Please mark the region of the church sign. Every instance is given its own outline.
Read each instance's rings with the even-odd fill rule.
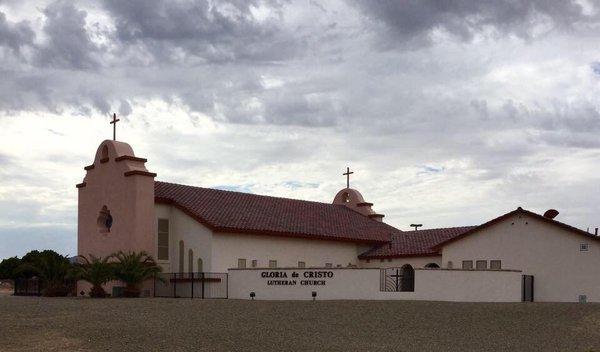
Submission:
[[[290,273],[286,271],[262,271],[260,277],[265,280],[267,286],[294,286],[298,285],[303,286],[325,286],[327,283],[327,279],[330,279],[334,277],[334,272],[325,270],[308,270],[301,273],[294,271]]]

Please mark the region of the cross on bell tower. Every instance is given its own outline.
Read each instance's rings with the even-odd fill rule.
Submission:
[[[347,179],[347,187],[345,188],[350,188],[349,185],[349,183],[350,175],[354,173],[350,171],[349,167],[347,167],[347,169],[345,173],[343,173],[344,177],[345,175]]]
[[[116,118],[116,113],[113,113],[113,120],[109,122],[111,123],[109,124],[113,124],[113,140],[116,141],[116,123],[120,121],[121,120]]]

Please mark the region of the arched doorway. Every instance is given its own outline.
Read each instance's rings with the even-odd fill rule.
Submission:
[[[425,265],[425,268],[440,268],[438,264],[434,263],[427,263],[429,264]]]
[[[407,264],[401,267],[401,287],[400,291],[409,292],[413,292],[414,290],[414,270],[412,266],[408,264]]]

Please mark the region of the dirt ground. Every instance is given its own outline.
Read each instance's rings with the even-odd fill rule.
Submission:
[[[0,351],[182,351],[186,350],[205,351],[600,351],[600,304],[511,303],[507,304],[388,301],[341,301],[289,302],[182,299],[113,299],[16,297],[0,294]]]

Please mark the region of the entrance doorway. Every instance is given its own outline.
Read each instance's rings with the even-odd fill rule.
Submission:
[[[523,275],[522,278],[522,301],[525,302],[533,302],[534,300],[534,276],[530,275]]]

